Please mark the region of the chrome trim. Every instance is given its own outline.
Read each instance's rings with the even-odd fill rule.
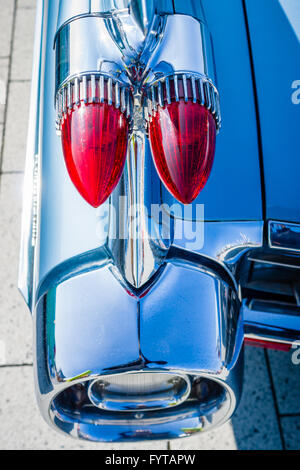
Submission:
[[[129,7],[132,14],[137,24],[146,36],[152,24],[156,9],[157,9],[158,0],[131,0]]]
[[[191,76],[192,88],[193,97],[193,101],[195,104],[197,100],[196,85],[196,79],[194,75]]]
[[[58,407],[56,403],[63,392],[52,399],[49,413],[51,418],[46,421],[58,431],[68,434],[73,437],[86,440],[92,440],[98,442],[134,442],[148,440],[157,440],[181,438],[189,436],[199,432],[209,431],[223,424],[232,414],[236,401],[231,389],[216,379],[212,379],[204,374],[200,378],[220,386],[222,391],[221,395],[198,407],[188,402],[165,411],[159,410],[151,412],[138,412],[124,413],[96,412],[89,405],[75,416],[62,407]],[[77,385],[84,385],[84,381]]]
[[[77,78],[75,78],[74,89],[75,87],[74,94],[74,100],[76,105],[79,106],[80,102],[79,85],[79,79]]]
[[[279,266],[286,268],[300,269],[300,261],[299,257],[291,256],[289,252],[283,253],[275,251],[270,252],[266,250],[263,251],[259,250],[258,251],[254,250],[255,251],[249,253],[248,257],[249,261],[261,263],[268,265]]]
[[[167,103],[169,104],[171,103],[170,86],[169,77],[166,77],[165,80],[166,91]]]
[[[204,85],[202,80],[199,80],[198,83],[199,88],[200,102],[203,105],[205,105],[205,96]]]
[[[275,342],[292,345],[296,341],[300,340],[300,308],[295,306],[293,314],[289,313],[284,305],[281,306],[281,313],[280,310],[280,304],[278,303],[277,313],[268,309],[268,302],[260,302],[260,304],[265,303],[265,307],[263,310],[259,310],[252,308],[256,301],[249,302],[243,301],[242,310],[243,319],[244,323],[245,337],[246,338],[269,342]]]
[[[120,12],[128,12],[130,4],[132,0],[71,0],[59,0],[59,6],[57,26],[57,34],[63,28],[75,20],[85,18],[91,16],[95,16],[103,18],[109,18],[114,14]]]
[[[146,41],[146,46],[140,61],[145,63],[145,69],[143,77],[147,80],[147,83],[151,83],[164,76],[173,74],[179,71],[198,74],[215,81],[215,71],[212,66],[214,62],[210,35],[206,24],[190,16],[186,15],[175,14],[160,17],[160,25],[155,28],[162,31],[154,44],[150,53]]]
[[[36,246],[38,243],[40,186],[40,124],[41,116],[40,112],[41,104],[40,100],[43,87],[43,77],[41,73],[44,59],[45,41],[45,24],[48,8],[48,0],[40,1],[37,4],[33,61],[32,81],[31,86],[30,109],[27,140],[25,171],[23,186],[23,203],[19,269],[18,278],[18,287],[24,298],[30,310],[32,310],[35,284],[35,262]]]
[[[122,412],[130,412],[134,411],[138,412],[149,411],[153,411],[170,408],[182,404],[185,400],[189,398],[191,391],[191,382],[188,376],[183,374],[168,372],[148,371],[135,371],[119,374],[107,375],[90,382],[88,389],[88,396],[92,404],[98,408],[109,411]],[[130,396],[128,391],[119,401],[115,393],[114,397],[110,400],[100,400],[93,391],[93,387],[102,380],[104,389],[105,384],[116,378],[126,377],[128,387],[130,384],[130,377],[134,376],[145,377],[150,374],[155,379],[163,375],[164,377],[168,376],[169,380],[180,379],[185,382],[185,387],[179,396],[170,396],[170,391],[165,395],[156,393],[151,396],[149,392],[148,400],[145,398],[146,390],[144,390],[144,400],[137,396]],[[135,398],[136,402],[134,405],[134,399]]]
[[[70,3],[70,0],[60,0],[59,5],[58,17],[57,24],[57,30],[65,23],[71,19],[80,15],[88,14],[90,10],[90,4],[91,0],[72,0]]]
[[[104,77],[101,73],[100,78],[100,102],[103,103],[104,101]],[[122,103],[121,110],[123,113],[125,110],[125,90],[123,87],[121,93],[122,93],[121,102]]]
[[[179,71],[172,75],[165,76],[145,86],[144,96],[145,110],[145,119],[150,120],[157,110],[157,105],[164,106],[166,102],[169,104],[173,101],[170,94],[170,81],[174,83],[174,88],[175,92],[174,97],[174,101],[179,101],[180,98],[187,102],[190,98],[195,104],[197,101],[211,112],[216,122],[217,131],[219,130],[221,125],[221,121],[218,91],[210,80],[200,75],[193,73],[185,74],[187,73]],[[181,80],[183,85],[183,94],[179,94],[179,80]],[[191,91],[190,95],[188,92],[188,84]],[[202,93],[205,88],[205,94]]]
[[[173,239],[174,227],[174,219],[166,213],[159,221],[160,213],[152,214],[152,204],[162,205],[161,196],[161,183],[153,165],[150,144],[143,126],[134,129],[130,138],[126,163],[124,171],[118,186],[111,196],[109,209],[110,213],[107,245],[111,253],[114,264],[125,281],[132,287],[138,289],[148,282],[164,262]],[[120,226],[124,232],[120,234]],[[134,123],[139,122],[136,117]]]
[[[184,95],[184,101],[187,102],[188,100],[188,96],[187,83],[187,79],[186,74],[183,74],[182,77],[183,81]],[[194,97],[193,98],[194,100]]]
[[[202,85],[204,86],[205,96],[205,103],[208,110],[210,110],[212,109],[211,96],[210,92],[210,88],[207,81]]]
[[[268,221],[268,241],[269,247],[278,250],[282,250],[296,252],[300,252],[300,224],[286,222],[276,221]]]
[[[178,78],[182,79],[184,92],[182,97],[186,102],[189,98],[194,102],[198,101],[213,113],[218,131],[221,126],[221,117],[218,91],[214,85],[215,77],[213,54],[210,35],[206,25],[202,22],[190,16],[175,14],[160,18],[160,26],[156,26],[156,30],[160,29],[164,32],[157,37],[156,42],[152,48],[153,52],[149,53],[146,40],[146,46],[140,60],[145,63],[145,69],[143,77],[145,93],[147,96],[149,87],[152,98],[152,104],[148,108],[147,118],[152,115],[152,111],[156,106],[157,102],[166,100],[169,105],[171,101],[169,80],[173,78],[175,90],[175,101],[179,100]],[[157,87],[158,83],[164,84],[166,96],[159,96],[158,100],[154,98],[156,91],[152,94],[152,87]],[[188,98],[188,82],[191,82],[192,95]],[[177,38],[185,38],[180,40]]]
[[[164,105],[164,98],[162,89],[162,85],[161,82],[158,82],[158,103],[160,107],[163,107]]]
[[[119,84],[117,81],[115,84],[115,106],[117,109],[120,108],[121,102],[120,89]]]
[[[89,0],[90,2],[90,12],[92,13],[96,13],[111,12],[117,10],[128,10],[132,1],[133,0]]]
[[[66,25],[58,32],[55,40],[56,60],[56,93],[64,84],[72,79],[81,75],[101,74],[130,85],[127,72],[124,67],[123,54],[115,42],[110,33],[107,22],[109,19],[96,16],[85,16],[87,17],[77,19]],[[89,51],[88,55],[85,51]]]
[[[59,132],[61,129],[61,122],[68,109],[72,109],[76,106],[80,106],[81,101],[85,104],[99,102],[104,102],[105,94],[107,97],[107,101],[109,105],[113,105],[119,107],[121,102],[121,111],[125,114],[127,118],[130,118],[133,106],[131,93],[129,88],[124,83],[105,75],[93,73],[94,74],[82,74],[72,78],[66,82],[60,88],[57,93],[56,100],[56,107],[57,119],[56,126]],[[121,101],[118,94],[120,88],[121,90]],[[89,83],[92,85],[89,87]]]
[[[174,81],[175,97],[175,101],[177,102],[179,101],[179,97],[178,80],[178,76],[176,73],[174,76]]]

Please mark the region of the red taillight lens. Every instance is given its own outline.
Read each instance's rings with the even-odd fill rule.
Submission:
[[[63,152],[67,168],[72,181],[83,198],[94,207],[100,206],[109,196],[118,183],[122,173],[126,157],[128,126],[126,118],[120,110],[105,102],[97,103],[82,103],[66,113],[62,119],[61,128]]]
[[[198,102],[185,101],[181,99],[177,102],[173,102],[163,107],[158,106],[157,110],[152,117],[149,126],[149,131],[153,157],[158,172],[162,180],[172,195],[182,203],[189,204],[196,198],[205,185],[211,172],[215,152],[216,126],[212,113]]]

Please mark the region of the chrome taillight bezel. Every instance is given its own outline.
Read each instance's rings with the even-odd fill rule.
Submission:
[[[182,71],[178,72],[163,76],[151,83],[148,83],[143,87],[142,100],[145,118],[148,122],[152,120],[152,116],[156,113],[158,106],[163,107],[168,104],[182,100],[186,102],[190,101],[194,103],[198,103],[210,111],[215,120],[217,132],[219,132],[221,125],[221,121],[220,100],[218,90],[210,79],[204,75],[192,72]]]

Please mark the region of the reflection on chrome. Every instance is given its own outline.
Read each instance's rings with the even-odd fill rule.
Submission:
[[[99,408],[112,411],[148,411],[180,405],[189,395],[190,391],[190,383],[188,377],[168,373],[150,372],[145,373],[135,373],[107,376],[96,380],[90,384],[88,394],[92,403]]]
[[[185,378],[181,376],[177,385],[188,380],[192,385],[189,396],[185,396],[183,402],[175,404],[169,408],[129,410],[103,409],[93,406],[90,398],[89,389],[94,382],[85,382],[68,388],[54,399],[51,406],[51,416],[58,427],[76,437],[92,440],[129,441],[148,439],[168,439],[178,437],[188,437],[196,432],[205,431],[219,425],[229,417],[235,404],[234,398],[226,387],[222,386],[219,382],[208,378],[191,376]],[[160,394],[162,386],[161,379],[154,379],[156,392]],[[162,374],[158,372],[142,374],[151,376],[160,375],[168,376],[172,374]],[[105,381],[105,377],[99,380]]]
[[[294,223],[269,221],[269,246],[276,249],[287,250],[299,252],[300,250],[300,224],[296,224]]]

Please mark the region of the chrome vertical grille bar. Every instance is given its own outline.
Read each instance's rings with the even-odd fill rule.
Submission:
[[[177,103],[179,100],[179,94],[178,81],[178,77],[176,74],[174,77],[174,81],[175,95],[175,99]]]
[[[204,106],[205,104],[205,98],[204,91],[203,82],[201,78],[200,77],[197,81],[198,85],[198,89],[200,98],[200,104]]]
[[[188,100],[188,95],[187,82],[187,78],[185,74],[184,74],[182,78],[183,78],[183,83],[184,95],[184,99],[186,103]]]
[[[71,81],[69,84],[68,82],[67,93],[68,97],[67,101],[67,105],[68,109],[72,109],[73,107],[72,90],[72,86]]]
[[[197,100],[196,85],[195,78],[193,75],[191,78],[192,89],[193,97],[193,101],[195,104]]]
[[[210,110],[211,110],[211,102],[210,93],[209,84],[206,80],[204,83],[205,100],[207,109]]]
[[[94,102],[96,101],[96,79],[95,75],[92,75],[91,78],[91,101]]]
[[[101,74],[99,83],[100,95],[100,102],[103,103],[104,101],[104,96],[105,98],[104,91],[104,75],[103,77]]]
[[[158,82],[158,99],[160,107],[163,107],[163,97],[162,86],[161,82]]]
[[[121,110],[123,113],[126,109],[126,102],[125,89],[126,88],[122,87],[121,94]]]
[[[80,99],[79,84],[79,80],[77,77],[75,80],[75,103],[78,107],[80,103]]]
[[[100,101],[102,103],[106,102],[110,105],[113,105],[129,118],[132,114],[133,106],[133,100],[130,88],[122,82],[100,74],[88,74],[72,78],[59,89],[56,95],[55,101],[56,113],[56,127],[58,132],[61,126],[61,122],[63,115],[76,106]]]
[[[64,115],[65,114],[67,110],[66,101],[66,87],[64,87],[62,91],[63,91],[62,95],[62,99],[63,107],[62,109]]]
[[[170,87],[170,83],[169,78],[168,76],[165,80],[166,91],[167,103],[170,104],[171,104],[171,100]]]
[[[87,103],[88,99],[87,94],[87,78],[85,75],[82,80],[83,88],[83,99],[84,103]]]
[[[219,98],[218,92],[212,83],[204,77],[189,73],[190,74],[176,74],[173,76],[164,77],[149,85],[148,85],[144,91],[144,105],[147,101],[148,114],[147,118],[151,120],[151,116],[157,109],[158,105],[162,107],[164,106],[164,100],[166,99],[167,103],[170,104],[174,101],[184,100],[185,102],[192,101],[193,103],[200,102],[201,105],[206,107],[212,114],[216,124],[217,129],[219,131],[221,119],[220,115]],[[172,85],[174,82],[174,90],[172,97],[171,95],[170,81],[173,80]]]
[[[117,81],[115,84],[115,107],[118,109],[120,106],[120,89],[119,84]]]
[[[107,85],[108,91],[108,104],[111,105],[112,105],[112,79],[110,78],[109,77]]]

